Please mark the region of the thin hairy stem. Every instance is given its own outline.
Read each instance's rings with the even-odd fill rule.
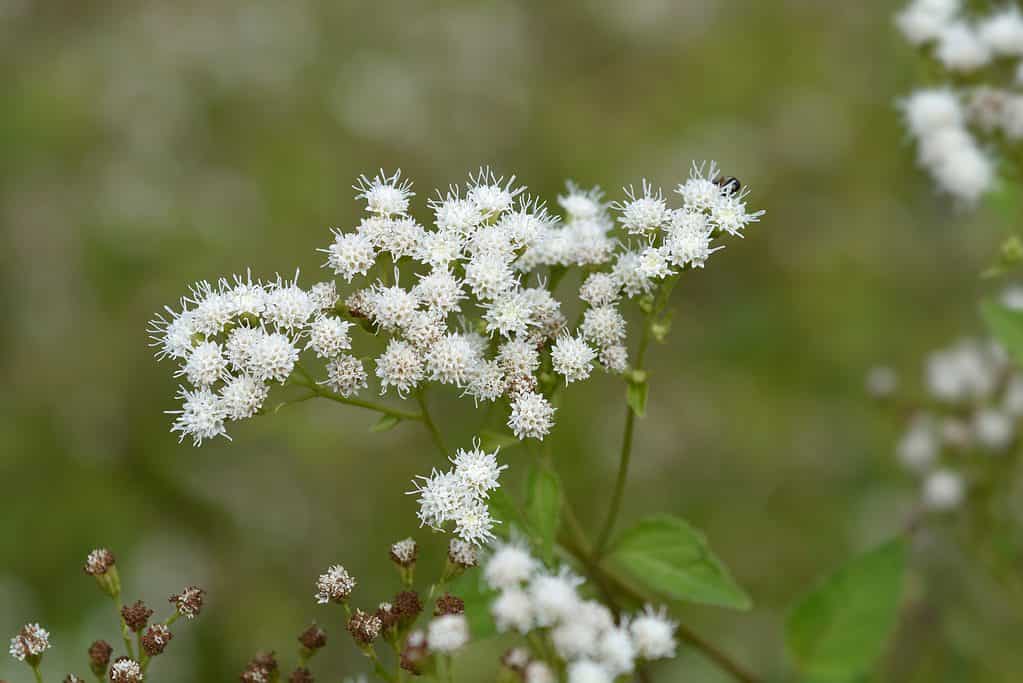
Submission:
[[[425,425],[430,434],[432,440],[440,453],[446,457],[448,453],[443,437],[436,425],[429,411],[425,395],[425,389],[421,389],[417,394],[417,398],[420,408],[420,413],[422,421]]]
[[[114,597],[114,602],[116,607],[118,620],[126,652],[129,657],[133,659],[135,658],[133,646],[130,637],[129,629],[123,617],[122,613],[123,605],[119,590]]]
[[[598,560],[606,548],[621,508],[631,460],[634,437],[636,412],[627,403],[624,429],[618,469],[615,486],[605,522],[598,536],[593,552],[594,559]],[[643,322],[643,330],[640,339],[633,372],[642,372],[644,359],[649,342],[650,329],[652,321],[648,315]]]
[[[300,364],[295,366],[302,378],[294,382],[308,389],[316,396],[328,399],[343,404],[357,407],[376,412],[399,419],[421,421],[423,417],[422,413],[413,412],[387,406],[376,402],[342,396],[325,388],[314,381],[308,372]],[[304,397],[299,400],[306,400],[311,397]]]

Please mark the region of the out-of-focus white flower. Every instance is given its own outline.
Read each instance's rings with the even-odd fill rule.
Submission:
[[[614,675],[601,665],[594,661],[589,659],[581,659],[571,663],[568,668],[568,683],[613,683]]]
[[[431,650],[442,653],[450,653],[460,649],[468,643],[469,637],[469,629],[466,617],[462,614],[449,614],[436,617],[430,622],[427,631],[427,644]]]
[[[876,398],[884,398],[892,395],[896,390],[898,383],[898,378],[895,372],[891,367],[885,366],[875,366],[868,371],[866,379],[866,388],[869,395]]]
[[[902,464],[911,471],[920,471],[929,467],[937,458],[940,451],[940,443],[932,419],[928,416],[919,416],[913,420],[897,446],[897,455]]]
[[[491,605],[491,614],[494,619],[495,625],[499,632],[514,631],[525,634],[534,628],[534,620],[532,602],[528,594],[520,588],[514,587],[504,588]]]
[[[930,508],[936,510],[947,510],[959,507],[965,495],[965,486],[961,476],[957,473],[947,469],[940,469],[930,473],[924,481],[923,492],[924,503]]]
[[[555,683],[557,679],[553,671],[543,662],[538,660],[534,660],[527,665],[524,674],[524,683]]]
[[[537,561],[523,544],[513,542],[499,544],[489,559],[484,569],[484,578],[489,586],[494,589],[500,589],[515,588],[528,581],[539,566]]]
[[[896,24],[910,43],[917,45],[936,40],[942,32],[958,14],[961,8],[961,0],[913,0],[896,18]]]
[[[1015,56],[1023,56],[1023,17],[1019,8],[1011,5],[1006,5],[981,20],[977,29],[980,39],[995,53],[1000,55]]]
[[[630,633],[626,626],[609,628],[603,632],[597,646],[597,658],[613,675],[618,676],[633,672],[637,652]]]
[[[629,631],[632,636],[638,656],[643,659],[651,660],[674,657],[677,645],[675,637],[675,630],[678,625],[668,617],[665,608],[656,609],[648,605],[643,612],[635,616],[629,624]]]
[[[582,579],[563,568],[557,573],[546,572],[534,576],[527,589],[530,596],[538,625],[543,626],[549,626],[565,618],[571,618],[581,603],[576,588],[582,584]]]
[[[1015,424],[1011,416],[999,410],[988,408],[977,410],[973,418],[973,430],[978,442],[985,447],[993,451],[1002,452],[1010,445],[1015,437]]]
[[[966,72],[973,71],[987,64],[991,59],[991,50],[978,34],[974,27],[964,21],[956,21],[943,28],[938,37],[938,42],[935,54],[940,61],[948,68],[955,71]]]

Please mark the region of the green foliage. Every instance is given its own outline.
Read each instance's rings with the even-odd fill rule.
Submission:
[[[743,610],[749,609],[752,605],[750,598],[734,580],[725,566],[710,549],[704,534],[681,519],[667,515],[659,515],[642,520],[622,535],[608,556],[609,560],[626,571],[635,581],[649,590],[673,599]]]
[[[548,565],[553,560],[554,544],[561,517],[562,495],[561,485],[556,473],[549,467],[539,463],[531,469],[527,483],[528,491],[527,496],[526,515],[529,526],[533,532],[537,549]]]
[[[470,631],[474,640],[480,640],[494,636],[497,632],[489,607],[495,598],[497,593],[489,588],[485,583],[481,571],[477,570],[472,570],[463,574],[454,580],[446,587],[447,591],[463,600]]]
[[[645,379],[642,381],[628,381],[626,397],[627,403],[634,413],[639,417],[645,417],[648,395],[649,384]]]
[[[794,606],[788,617],[786,627],[786,641],[790,656],[802,674],[815,681],[851,681],[867,672],[881,654],[897,620],[906,559],[906,543],[901,537],[854,559],[827,578]]]
[[[508,433],[485,429],[480,431],[478,435],[480,439],[482,449],[489,452],[499,448],[505,450],[510,449],[523,443],[513,435]]]
[[[981,313],[991,333],[1005,348],[1017,362],[1023,362],[1023,312],[1011,310],[997,302],[991,300],[987,300],[981,303]]]
[[[391,430],[401,422],[401,419],[392,415],[382,415],[379,420],[370,427],[370,432],[383,432]]]

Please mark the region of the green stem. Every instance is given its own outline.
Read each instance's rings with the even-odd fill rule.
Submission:
[[[614,490],[606,519],[597,539],[593,552],[594,561],[599,560],[609,540],[622,504],[632,454],[635,426],[635,412],[630,406],[626,404],[626,415],[618,470]],[[644,318],[643,327],[633,372],[642,371],[644,359],[649,343],[650,328],[652,323],[650,315]]]
[[[127,655],[131,658],[135,660],[134,650],[131,641],[128,627],[123,618],[122,612],[123,606],[119,592],[114,596],[114,600],[117,611],[117,616],[121,631],[123,641]]]
[[[391,407],[376,402],[342,396],[323,387],[315,382],[306,370],[300,365],[295,366],[304,379],[295,383],[310,390],[317,396],[343,404],[357,407],[373,411],[400,419],[420,421],[424,419],[422,414]],[[307,400],[307,396],[301,400]]]
[[[419,405],[421,418],[430,434],[435,445],[441,454],[446,457],[448,454],[443,438],[428,409],[425,396],[425,389],[422,389],[417,392],[417,398]]]
[[[31,669],[32,668],[36,682],[41,683],[43,682],[43,678],[40,670],[38,665],[32,665]]]

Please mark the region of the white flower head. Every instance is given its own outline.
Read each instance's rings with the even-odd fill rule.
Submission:
[[[388,387],[393,386],[400,396],[405,396],[422,381],[424,374],[422,360],[415,348],[406,342],[392,338],[383,354],[376,359],[376,374],[381,384],[381,393],[385,392]]]
[[[490,217],[506,212],[512,208],[516,197],[524,191],[525,187],[513,187],[515,183],[515,176],[511,176],[506,182],[503,177],[497,177],[490,168],[481,167],[475,176],[470,176],[467,193],[467,198],[472,201],[483,216]]]
[[[258,336],[253,337],[251,346],[247,352],[247,356],[243,369],[259,381],[275,381],[279,383],[284,383],[292,373],[299,356],[299,350],[289,336],[280,332],[268,333],[260,330]]]
[[[332,602],[340,604],[346,602],[351,595],[357,583],[342,565],[331,565],[326,572],[318,577],[316,584],[317,592],[314,596],[319,604],[326,604]]]
[[[552,644],[560,657],[567,661],[585,657],[591,657],[596,655],[599,636],[599,632],[586,621],[579,619],[564,619],[554,627],[551,633]]]
[[[144,675],[138,662],[129,658],[119,658],[110,666],[109,675],[111,683],[138,683],[144,680]]]
[[[535,438],[541,441],[549,433],[553,426],[553,416],[556,409],[552,406],[543,395],[535,392],[524,391],[517,394],[512,403],[508,425],[518,439]]]
[[[459,650],[469,642],[469,631],[468,622],[464,614],[449,614],[436,617],[429,623],[427,630],[427,645],[431,650],[442,653],[449,653]]]
[[[600,664],[590,659],[580,659],[571,663],[568,668],[568,683],[613,683],[614,679],[614,675]]]
[[[213,341],[206,341],[198,344],[187,357],[184,364],[174,376],[183,376],[194,386],[201,387],[207,387],[225,378],[228,360],[224,357],[221,345]]]
[[[557,679],[556,675],[547,664],[539,660],[534,660],[527,665],[524,674],[524,683],[556,683]]]
[[[638,194],[631,186],[624,190],[629,201],[612,203],[611,207],[620,213],[620,222],[629,234],[644,235],[650,234],[665,226],[670,219],[671,212],[660,189],[655,189],[644,179],[641,185],[641,190]]]
[[[452,232],[464,235],[469,235],[483,222],[486,216],[474,200],[467,198],[462,198],[457,188],[452,188],[446,195],[433,199],[429,203],[434,212],[436,227],[443,232]]]
[[[897,456],[901,463],[908,469],[912,471],[921,471],[927,469],[937,458],[940,452],[941,445],[933,419],[928,416],[922,415],[913,419],[897,446]]]
[[[176,416],[170,431],[179,433],[179,442],[187,437],[191,438],[194,446],[200,446],[203,441],[220,436],[230,439],[224,427],[225,411],[219,396],[208,388],[200,388],[190,391],[181,387],[177,397],[183,401],[182,410],[165,411],[169,414]]]
[[[501,397],[505,392],[507,381],[503,370],[497,361],[481,360],[466,387],[465,394],[473,397],[477,404],[481,401],[488,402],[494,401]]]
[[[482,253],[469,260],[465,266],[465,282],[471,290],[474,296],[481,300],[492,300],[516,286],[517,280],[508,262],[502,255],[494,253]]]
[[[402,288],[398,285],[386,286],[378,282],[373,291],[371,303],[373,320],[382,330],[391,331],[397,329],[409,323],[418,306],[418,300],[413,293]],[[398,282],[398,273],[395,269],[395,281]]]
[[[366,371],[360,359],[348,354],[343,354],[327,363],[327,379],[323,384],[340,395],[347,398],[358,394],[361,389],[368,387]]]
[[[665,608],[655,609],[648,604],[643,612],[635,616],[628,625],[638,656],[643,659],[651,660],[675,657],[677,644],[674,633],[678,625],[668,617]]]
[[[351,348],[351,339],[348,331],[352,324],[339,318],[331,316],[320,316],[310,323],[308,331],[309,335],[309,340],[306,348],[313,350],[318,357],[330,359],[339,356],[342,352]]]
[[[480,546],[494,539],[493,527],[497,522],[491,515],[486,502],[478,498],[473,497],[463,500],[456,511],[453,520],[455,525],[454,532],[463,540],[473,545]]]
[[[533,558],[524,544],[516,542],[498,544],[485,565],[483,573],[485,581],[493,589],[503,589],[516,588],[530,579],[538,568],[539,564],[537,560]]]
[[[992,57],[991,50],[987,44],[983,41],[975,28],[965,21],[954,21],[943,28],[938,36],[938,40],[935,55],[948,69],[959,72],[970,72],[978,69],[989,63]]]
[[[579,329],[583,338],[602,348],[619,344],[625,339],[626,331],[626,322],[615,306],[611,305],[606,305],[586,309],[583,319]]]
[[[596,218],[604,214],[607,206],[602,201],[603,193],[598,186],[588,190],[584,190],[571,181],[567,181],[567,191],[565,195],[560,195],[557,200],[560,205],[572,220]]]
[[[435,268],[425,275],[419,275],[419,281],[413,288],[412,293],[426,308],[435,310],[445,315],[458,309],[461,301],[466,297],[461,286],[461,281],[448,270],[443,268]]]
[[[448,557],[450,562],[463,568],[477,567],[479,554],[479,549],[477,545],[466,541],[460,538],[455,537],[449,542]]]
[[[490,609],[496,627],[499,632],[515,631],[524,634],[529,632],[535,626],[531,599],[523,589],[516,587],[504,588],[491,605]]]
[[[690,173],[690,177],[676,188],[676,192],[682,197],[686,208],[697,211],[709,210],[713,208],[721,196],[721,189],[714,181],[718,176],[718,170],[715,162],[709,162],[709,168],[707,162],[693,162]]]
[[[1000,55],[1019,56],[1023,55],[1023,15],[1018,7],[1007,5],[983,18],[978,27],[978,33],[981,40],[995,53]]]
[[[935,40],[952,21],[961,9],[961,0],[913,0],[896,18],[896,25],[911,44],[918,45]]]
[[[267,385],[246,374],[232,377],[226,381],[220,393],[220,406],[226,419],[233,420],[247,419],[255,415],[262,407],[269,393]]]
[[[425,356],[426,369],[431,380],[458,386],[465,386],[478,371],[482,360],[478,350],[468,335],[456,333],[450,333],[438,340],[430,347]]]
[[[323,312],[334,308],[338,301],[338,295],[335,282],[331,280],[316,283],[309,291],[309,295],[318,311]]]
[[[1016,430],[1013,418],[1003,411],[990,408],[984,408],[975,413],[973,419],[973,431],[979,443],[992,451],[1001,452],[1007,449],[1014,439]]]
[[[581,578],[573,574],[567,568],[563,568],[557,573],[544,572],[533,577],[527,589],[532,601],[537,623],[541,626],[550,626],[562,619],[572,619],[581,602],[577,593],[577,587],[584,582]]]
[[[923,499],[928,508],[935,510],[949,510],[958,507],[963,501],[965,494],[965,485],[961,475],[951,470],[945,469],[939,469],[929,474],[924,481],[923,488]]]
[[[157,349],[155,356],[160,360],[167,358],[185,358],[191,351],[193,347],[193,337],[198,333],[193,312],[185,310],[178,313],[166,306],[167,317],[159,313],[150,323],[148,329],[151,341],[150,346]]]
[[[417,495],[420,508],[418,515],[420,522],[420,526],[428,526],[435,529],[441,529],[445,523],[454,519],[465,503],[466,495],[457,476],[452,471],[438,472],[435,468],[429,476],[418,476],[419,481],[412,482],[415,488],[407,493],[411,495]]]
[[[368,212],[387,217],[406,215],[409,205],[410,199],[415,193],[411,191],[412,182],[408,180],[401,180],[401,170],[399,169],[389,176],[382,170],[374,178],[370,179],[365,175],[360,176],[353,188],[358,191],[357,198],[366,200]]]
[[[270,288],[266,296],[266,309],[264,313],[264,319],[276,325],[280,330],[293,331],[302,328],[306,323],[317,311],[317,304],[309,294],[297,285],[297,272],[294,281],[284,281],[279,277],[277,282]]]
[[[461,485],[477,496],[486,497],[490,491],[497,489],[500,485],[498,480],[502,471],[507,469],[507,465],[499,465],[497,461],[497,448],[491,453],[484,452],[480,447],[480,440],[476,438],[471,450],[457,449],[455,456],[449,458],[454,467],[454,472]]]
[[[496,332],[507,338],[515,336],[525,336],[530,326],[537,324],[534,318],[533,297],[524,290],[505,292],[489,303],[484,304],[485,312],[483,318],[486,324],[486,329],[489,334]]]
[[[558,338],[551,350],[551,358],[554,371],[563,376],[567,384],[577,381],[585,380],[590,375],[596,355],[595,351],[580,338],[565,334]]]
[[[617,301],[620,295],[621,284],[611,273],[596,272],[589,275],[583,283],[579,291],[580,299],[593,306],[607,305]]]
[[[328,248],[319,250],[327,254],[326,267],[330,268],[335,274],[344,278],[347,283],[357,276],[365,276],[375,263],[376,253],[372,239],[364,234],[356,233],[344,233],[339,230],[334,230],[335,240]]]
[[[10,641],[9,653],[15,659],[23,662],[30,658],[36,658],[40,656],[51,647],[49,632],[37,623],[28,623]]]
[[[601,635],[597,647],[597,658],[604,666],[616,676],[627,674],[633,671],[637,652],[631,634],[626,626],[608,628]]]

